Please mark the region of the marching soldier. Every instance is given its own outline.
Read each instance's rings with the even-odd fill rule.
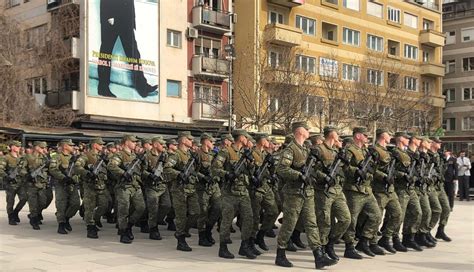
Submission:
[[[132,230],[133,225],[139,221],[145,209],[145,205],[141,187],[141,178],[143,155],[134,153],[138,139],[134,136],[130,135],[124,135],[122,141],[121,150],[114,154],[108,163],[107,168],[117,181],[115,192],[117,201],[117,219],[121,243],[130,244],[134,240],[134,236]]]
[[[106,159],[106,155],[102,153],[104,143],[101,138],[95,138],[90,141],[90,149],[80,157],[77,160],[75,164],[75,170],[80,176],[83,184],[84,192],[83,204],[84,208],[84,221],[86,222],[87,230],[87,238],[98,239],[97,227],[102,227],[100,220],[102,215],[104,215],[108,207],[108,200],[105,192],[107,189],[106,185],[107,181]]]
[[[367,171],[371,161],[370,156],[374,156],[365,147],[368,141],[367,130],[365,127],[355,127],[353,130],[353,141],[355,142],[348,147],[344,158],[347,163],[344,167],[346,179],[343,188],[351,215],[351,222],[349,227],[344,235],[344,239],[346,244],[345,257],[355,259],[360,259],[363,257],[355,251],[353,246],[355,239],[355,235],[358,218],[361,213],[370,215],[363,226],[360,239],[355,249],[363,252],[367,255],[373,257],[376,255],[383,255],[384,251],[377,244],[374,240],[379,225],[381,221],[381,214],[371,186],[373,175]]]
[[[170,181],[171,185],[171,191],[176,218],[176,229],[175,236],[178,240],[177,245],[177,250],[184,251],[192,251],[185,239],[191,225],[197,218],[199,214],[199,208],[198,199],[195,186],[196,186],[196,178],[194,175],[196,160],[192,155],[191,150],[193,137],[189,131],[183,131],[178,134],[178,148],[175,153],[170,154],[164,170],[167,177]]]
[[[164,166],[167,160],[167,154],[164,149],[165,143],[164,139],[160,136],[156,136],[151,139],[151,143],[152,149],[146,153],[145,161],[146,165],[144,168],[143,176],[148,214],[149,238],[153,240],[162,240],[158,227],[158,214],[167,214],[171,207],[171,202],[167,187],[168,189],[167,179],[164,178],[163,173]]]
[[[168,185],[167,192],[171,200],[171,207],[168,213],[169,214],[161,214],[160,212],[159,219],[159,223],[166,215],[167,230],[172,231],[176,231],[176,226],[174,221],[175,217],[175,213],[174,208],[172,196],[169,186]],[[178,146],[178,142],[174,139],[168,139],[166,142],[168,155],[174,154],[177,150]]]
[[[16,225],[20,222],[19,213],[26,203],[27,201],[27,194],[26,187],[24,183],[25,167],[24,158],[20,154],[21,142],[13,140],[8,143],[10,152],[4,156],[4,159],[0,161],[0,176],[4,176],[7,206],[6,208],[10,225]],[[18,196],[19,201],[15,207],[15,196]]]
[[[325,254],[320,241],[319,233],[315,211],[314,191],[312,181],[310,176],[302,173],[305,167],[311,167],[306,165],[308,160],[309,151],[304,145],[305,140],[310,136],[306,122],[294,122],[292,127],[294,138],[282,152],[280,161],[277,171],[280,177],[286,182],[283,188],[284,195],[283,204],[283,222],[277,240],[278,245],[275,265],[286,267],[293,267],[292,263],[286,258],[285,250],[298,220],[301,216],[304,220],[304,228],[315,259],[315,265],[317,269],[336,264],[338,262],[330,258]],[[307,169],[308,172],[313,169]]]
[[[335,260],[340,260],[334,250],[334,245],[343,235],[349,226],[351,218],[350,213],[345,196],[342,190],[342,186],[343,176],[342,167],[344,163],[341,159],[335,144],[339,142],[339,137],[335,127],[330,126],[324,127],[324,142],[316,147],[317,152],[321,159],[315,167],[315,199],[317,220],[320,233],[321,243],[329,257]],[[338,221],[331,227],[331,222],[334,216]],[[336,164],[338,159],[340,163]]]
[[[216,243],[212,236],[212,229],[217,222],[221,214],[221,192],[219,186],[219,178],[211,176],[211,166],[214,156],[213,152],[215,139],[209,134],[203,133],[200,138],[201,147],[197,152],[200,164],[199,166],[198,173],[199,182],[197,185],[197,191],[200,208],[200,213],[197,221],[197,225],[199,233],[199,245],[204,246],[211,246]]]
[[[105,215],[107,220],[107,223],[111,223],[112,224],[116,223],[116,202],[115,189],[116,181],[114,177],[110,174],[108,170],[107,171],[107,180],[106,187],[107,185],[106,195],[108,202],[108,207]],[[107,164],[115,153],[117,152],[117,150],[114,142],[110,142],[106,144],[106,146]]]

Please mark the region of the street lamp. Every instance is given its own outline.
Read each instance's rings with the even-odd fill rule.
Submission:
[[[229,43],[224,46],[224,50],[227,54],[229,56],[225,57],[229,60],[229,74],[228,95],[229,110],[228,127],[229,133],[231,133],[233,125],[233,119],[232,117],[233,113],[233,109],[232,105],[233,101],[233,76],[232,78],[233,72],[233,61],[235,58],[235,48],[233,42],[233,34],[232,32],[228,32],[223,35],[227,37],[228,37],[228,42]]]

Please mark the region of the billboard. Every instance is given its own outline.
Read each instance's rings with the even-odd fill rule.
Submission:
[[[98,97],[115,98],[125,100],[159,102],[159,30],[158,5],[157,0],[87,0],[88,8],[88,53],[88,75],[87,92],[89,96]]]

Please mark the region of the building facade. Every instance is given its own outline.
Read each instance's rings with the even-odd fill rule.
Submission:
[[[446,74],[443,83],[443,91],[446,98],[446,106],[443,112],[443,127],[445,130],[445,135],[444,139],[448,148],[458,152],[461,150],[468,150],[472,155],[474,151],[474,1],[467,1],[445,1],[443,8],[443,31],[446,36],[446,43],[443,54],[443,63],[445,64]]]
[[[323,83],[329,77],[334,83],[343,82],[365,82],[379,86],[400,86],[400,90],[408,91],[406,96],[413,101],[423,97],[429,109],[430,120],[422,120],[422,115],[427,113],[426,107],[419,107],[410,117],[413,121],[413,127],[421,128],[424,124],[424,132],[441,127],[441,114],[444,103],[441,89],[444,70],[442,63],[442,48],[444,41],[442,26],[440,1],[403,1],[339,0],[270,0],[248,1],[235,1],[235,12],[240,15],[245,14],[246,18],[237,22],[235,28],[237,56],[235,70],[243,63],[253,63],[249,66],[260,67],[262,62],[268,62],[271,68],[277,68],[282,60],[282,52],[297,52],[292,65],[305,72],[314,75],[314,89],[304,104],[303,110],[314,116],[312,124],[316,132],[328,122],[332,113],[343,108],[349,110],[354,107],[354,101],[351,102],[351,94],[342,90],[331,103]],[[236,72],[235,77],[236,81],[251,81],[247,86],[255,85],[263,75],[255,68]],[[378,69],[366,67],[364,63],[374,55],[379,63]],[[277,108],[278,101],[269,98],[269,109]],[[397,110],[384,108],[382,103],[377,110],[384,113]],[[236,107],[244,108],[236,90]],[[253,46],[252,53],[248,54],[249,45]],[[366,107],[362,101],[358,107]],[[391,70],[396,66],[398,71]],[[334,103],[340,100],[345,103]]]

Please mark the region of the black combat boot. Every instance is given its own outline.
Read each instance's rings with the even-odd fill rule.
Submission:
[[[206,236],[206,231],[201,231],[198,233],[199,239],[198,245],[199,244],[201,246],[208,247],[212,246],[212,243],[209,241],[208,240]]]
[[[134,240],[134,236],[132,230],[134,224],[132,223],[128,223],[128,228],[126,229],[126,233],[132,241]]]
[[[65,228],[65,223],[59,223],[57,232],[60,234],[68,234],[68,233]]]
[[[327,256],[322,249],[322,247],[319,247],[312,251],[315,259],[315,263],[316,269],[320,269],[327,266],[331,266],[337,263],[338,261],[332,259]]]
[[[265,233],[265,236],[269,238],[275,238],[276,236],[276,235],[273,229],[269,230],[268,229]]]
[[[168,219],[167,217],[166,222],[168,223],[167,230],[172,231],[176,231],[176,226],[173,219]]]
[[[131,244],[132,242],[132,241],[129,236],[128,234],[128,230],[126,229],[122,229],[120,230],[119,228],[118,232],[120,233],[120,242],[126,244]]]
[[[385,251],[380,247],[379,246],[378,244],[369,244],[369,248],[371,252],[372,252],[376,255],[385,255]]]
[[[143,233],[150,233],[150,230],[147,222],[141,222],[140,225],[140,232]]]
[[[297,249],[295,245],[293,243],[291,239],[288,242],[286,250],[288,251],[295,252],[297,251]]]
[[[247,257],[249,259],[254,259],[257,257],[252,251],[249,245],[249,240],[242,240],[240,248],[238,253],[239,255]]]
[[[95,239],[99,238],[98,237],[97,231],[95,225],[87,225],[87,238]]]
[[[41,225],[42,224],[43,216],[41,211],[38,216],[38,224]]]
[[[363,259],[363,256],[358,253],[354,247],[353,244],[348,244],[346,243],[344,255],[345,258],[354,259]]]
[[[35,230],[40,230],[40,226],[38,225],[38,221],[39,221],[37,217],[30,217],[30,224],[33,228]]]
[[[306,245],[301,241],[300,236],[300,231],[296,230],[294,230],[291,236],[291,241],[292,239],[293,244],[302,249],[305,249],[306,247]]]
[[[436,238],[432,236],[431,232],[428,232],[426,237],[428,241],[433,242],[431,243],[437,244],[437,240]]]
[[[236,231],[231,224],[230,229],[230,233],[236,233]]]
[[[250,239],[249,237],[249,246],[252,252],[257,256],[261,255],[262,253],[256,248],[255,243],[255,238],[251,237]]]
[[[255,242],[262,250],[267,251],[269,250],[268,246],[266,244],[264,239],[265,235],[265,231],[261,230],[259,230],[257,234]]]
[[[101,223],[100,219],[96,220],[95,221],[95,225],[99,228],[103,228],[103,224]]]
[[[9,214],[8,215],[8,219],[9,225],[17,225],[18,223],[14,220],[13,215],[13,213]]]
[[[72,228],[69,222],[69,218],[66,218],[66,222],[64,224],[65,229],[68,231],[72,231]]]
[[[177,246],[177,250],[182,251],[188,252],[193,250],[192,249],[187,243],[185,239],[186,238],[185,235],[179,235],[181,236],[177,236],[177,241],[178,239]]]
[[[153,227],[149,229],[149,239],[156,240],[162,240],[162,238],[158,229],[158,227]]]
[[[436,238],[441,239],[447,242],[449,242],[453,240],[445,234],[444,230],[445,226],[443,225],[439,225],[438,228],[437,232],[435,236]]]
[[[20,223],[21,221],[19,217],[19,211],[18,209],[14,209],[14,210],[12,214],[13,218],[14,219],[16,223]]]
[[[227,244],[225,243],[220,243],[218,256],[222,258],[229,259],[233,259],[236,257],[231,253],[230,253],[227,247]]]
[[[396,235],[392,237],[393,241],[393,248],[398,252],[406,252],[408,251],[406,247],[403,245],[398,236],[399,235]]]
[[[402,243],[406,248],[411,248],[417,251],[423,251],[423,249],[415,242],[414,237],[416,235],[412,234],[404,234],[403,240]]]
[[[368,245],[368,242],[366,238],[362,237],[361,237],[358,243],[355,248],[359,251],[361,251],[367,255],[371,257],[375,257],[375,255],[370,249]]]
[[[212,236],[212,228],[210,227],[206,227],[206,232],[205,230],[206,237],[209,242],[214,245],[215,244],[215,240]]]
[[[396,252],[395,248],[392,245],[390,241],[390,238],[385,236],[381,236],[383,237],[378,241],[378,245],[382,247],[389,252],[395,254]]]
[[[192,237],[192,236],[189,231],[190,230],[186,230],[184,236],[185,234],[185,238],[188,238]]]
[[[330,240],[326,246],[325,247],[325,251],[330,258],[334,260],[339,261],[339,258],[337,254],[336,254],[334,249],[334,245],[333,241]]]
[[[427,240],[426,237],[427,236],[423,233],[417,233],[415,236],[415,242],[420,246],[424,246],[430,248],[434,247],[435,245]]]
[[[286,267],[292,267],[293,265],[287,258],[286,256],[285,249],[283,249],[277,248],[277,256],[276,254],[275,264],[279,266]]]
[[[223,242],[223,243],[228,244],[232,244],[233,242],[230,238],[226,238]]]

